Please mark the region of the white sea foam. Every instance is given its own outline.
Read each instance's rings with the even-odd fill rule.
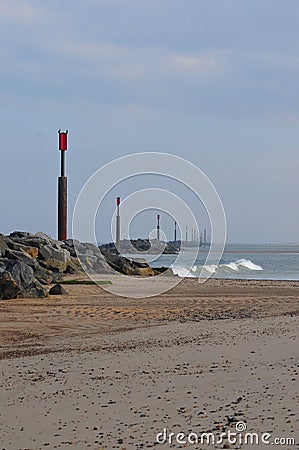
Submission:
[[[240,266],[244,267],[250,270],[255,270],[259,271],[264,269],[260,266],[255,264],[249,260],[243,259],[241,259],[235,262]]]
[[[217,275],[221,275],[230,274],[236,272],[241,275],[244,273],[244,275],[250,271],[259,271],[263,270],[263,268],[249,260],[243,259],[242,259],[228,263],[217,265],[195,266],[189,268],[182,266],[177,266],[175,265],[171,267],[174,273],[180,277],[185,278],[191,278],[198,277],[202,270],[204,274],[209,275],[213,274]]]
[[[193,270],[195,266],[190,268],[190,270],[187,268],[183,266],[171,266],[172,269],[174,274],[175,274],[182,278],[197,278],[197,275],[195,274],[194,273],[196,270],[197,269]],[[193,272],[192,274],[191,271]]]
[[[208,266],[204,266],[203,269],[208,272],[212,274],[217,270],[217,265],[206,265]]]
[[[234,271],[238,272],[239,271],[239,267],[237,262],[232,262],[230,263],[221,265],[218,267],[222,267],[221,266],[225,268],[232,269],[230,270]]]

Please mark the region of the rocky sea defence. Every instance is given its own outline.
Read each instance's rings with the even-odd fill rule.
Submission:
[[[49,295],[50,285],[57,283],[66,275],[86,272],[90,274],[111,274],[116,272],[127,275],[144,276],[153,276],[164,272],[167,268],[153,269],[145,262],[141,260],[137,261],[127,258],[113,252],[113,246],[109,244],[100,249],[96,245],[89,243],[84,243],[70,239],[63,241],[56,240],[41,232],[34,234],[21,231],[15,231],[6,236],[0,233],[0,299],[6,299],[32,297],[45,297]]]
[[[99,247],[102,252],[106,254],[106,253],[117,254],[120,252],[122,254],[136,254],[140,253],[159,254],[175,254],[179,252],[180,246],[180,241],[172,241],[168,242],[162,241],[158,241],[155,239],[151,239],[153,240],[138,238],[140,239],[130,239],[132,240],[125,239],[121,240],[118,249],[116,248],[115,243],[104,244]]]

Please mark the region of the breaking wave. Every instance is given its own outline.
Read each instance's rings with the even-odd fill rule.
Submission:
[[[173,265],[171,268],[175,274],[182,278],[197,278],[203,269],[203,275],[207,275],[222,276],[222,277],[235,274],[239,276],[245,275],[250,273],[253,271],[261,271],[264,269],[262,267],[253,263],[252,261],[244,259],[240,259],[233,262],[216,265],[211,265],[197,266],[195,265],[190,269],[186,267]]]

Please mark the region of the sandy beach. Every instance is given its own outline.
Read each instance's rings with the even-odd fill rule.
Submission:
[[[117,297],[94,285],[66,285],[68,296],[55,296],[44,299],[22,299],[0,302],[1,344],[1,448],[9,450],[51,448],[97,449],[182,448],[245,448],[254,446],[243,442],[228,442],[227,437],[217,441],[221,433],[236,432],[236,424],[245,424],[249,433],[256,433],[260,440],[257,449],[268,445],[261,442],[262,436],[271,443],[278,439],[286,439],[276,444],[278,448],[297,448],[292,439],[298,443],[298,296],[299,282],[277,281],[211,280],[201,286],[196,280],[186,279],[169,292],[153,298],[137,299]],[[214,435],[215,443],[200,440],[203,433]],[[119,284],[120,279],[116,277],[112,281]],[[175,437],[180,433],[178,442]]]

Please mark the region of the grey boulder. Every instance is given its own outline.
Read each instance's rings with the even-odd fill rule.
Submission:
[[[10,299],[20,297],[43,297],[47,296],[47,291],[34,277],[33,269],[21,261],[2,259],[0,262],[0,299]]]
[[[49,294],[50,295],[67,295],[67,291],[65,290],[61,284],[56,284],[50,289]]]
[[[4,236],[0,234],[0,257],[6,256],[5,255],[5,254],[7,247],[6,243],[5,238]]]
[[[39,250],[39,263],[44,267],[48,269],[57,271],[61,273],[65,272],[68,266],[71,261],[70,257],[70,253],[66,250],[61,248],[55,248],[49,245],[43,245]]]

